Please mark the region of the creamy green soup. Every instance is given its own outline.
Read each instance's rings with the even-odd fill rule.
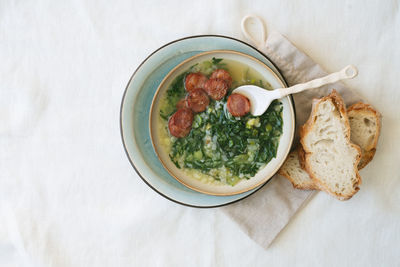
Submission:
[[[268,109],[263,115],[255,117],[250,114],[240,117],[233,117],[227,109],[226,102],[233,89],[241,85],[252,84],[268,89],[272,89],[270,84],[262,78],[258,72],[236,61],[212,58],[212,60],[196,64],[180,75],[176,77],[162,98],[159,113],[159,131],[163,148],[167,151],[172,162],[179,168],[185,171],[194,178],[207,182],[213,182],[232,185],[236,184],[242,179],[250,179],[273,158],[276,156],[283,125],[282,114],[282,103],[276,100],[272,102]],[[168,119],[176,110],[176,105],[186,94],[184,83],[185,76],[189,73],[200,72],[208,76],[216,69],[226,69],[232,77],[232,85],[226,96],[220,101],[211,100],[205,112],[195,114],[190,132],[187,137],[177,138],[170,135],[168,129]]]

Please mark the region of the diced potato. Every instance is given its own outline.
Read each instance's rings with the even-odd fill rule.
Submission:
[[[250,128],[254,127],[252,126],[258,127],[260,126],[260,122],[259,118],[253,118],[249,119],[246,123],[246,128],[250,129]]]

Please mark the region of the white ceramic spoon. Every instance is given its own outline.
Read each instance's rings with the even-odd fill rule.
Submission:
[[[359,73],[356,67],[352,65],[348,65],[340,71],[333,73],[321,78],[315,79],[311,81],[305,83],[299,84],[286,88],[282,88],[276,89],[269,91],[257,86],[251,85],[244,85],[237,88],[232,92],[240,94],[245,96],[249,99],[251,106],[250,111],[253,116],[260,116],[266,111],[270,104],[273,100],[282,98],[288,95],[304,91],[304,90],[316,88],[321,86],[339,81],[345,79],[350,79],[355,77]]]

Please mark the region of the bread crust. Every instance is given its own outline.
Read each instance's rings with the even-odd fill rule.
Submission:
[[[305,152],[301,144],[300,144],[297,149],[298,154],[301,168],[304,170],[305,170]]]
[[[299,159],[299,161],[301,168],[307,172],[309,174],[306,168],[305,163],[305,152],[301,144],[299,144],[298,148],[297,146],[297,151]],[[312,179],[313,183],[313,185],[308,186],[314,190],[323,190],[318,182]]]
[[[362,156],[360,161],[358,165],[358,169],[360,170],[366,166],[373,158],[375,154],[376,150],[377,149],[373,149],[371,150],[362,152]]]
[[[294,188],[302,190],[318,190],[315,187],[314,183],[309,185],[300,185],[294,182],[290,175],[283,171],[278,171],[278,175],[279,174],[283,176],[289,180]]]
[[[358,166],[359,170],[365,167],[373,158],[375,154],[378,141],[380,135],[381,125],[381,114],[375,109],[371,106],[371,105],[360,102],[359,102],[352,105],[347,109],[347,113],[352,112],[350,111],[355,111],[368,113],[369,112],[373,113],[377,123],[377,131],[376,131],[374,139],[370,146],[362,150],[362,154],[360,162]]]
[[[283,165],[279,170],[278,173],[288,179],[292,184],[294,188],[304,190],[317,190],[319,189],[314,181],[312,183],[308,184],[300,184],[296,183],[292,177],[286,172]],[[297,149],[293,150],[295,151],[290,152],[290,154],[294,153],[298,153]],[[300,145],[299,147],[301,147]],[[305,170],[304,168],[303,170]]]
[[[305,154],[304,159],[304,165],[306,170],[309,174],[312,180],[323,190],[340,200],[347,200],[351,198],[355,193],[357,193],[361,184],[361,178],[358,171],[358,164],[361,158],[361,148],[357,145],[351,143],[350,138],[350,126],[349,121],[347,115],[346,108],[343,100],[336,90],[333,90],[329,95],[319,99],[313,100],[312,110],[309,118],[305,124],[300,128],[300,141],[304,150]],[[353,185],[353,189],[351,193],[346,195],[334,192],[316,176],[311,167],[309,160],[311,151],[306,145],[304,141],[304,137],[310,132],[314,126],[316,119],[315,114],[318,109],[320,104],[325,101],[331,101],[338,111],[341,117],[344,118],[345,128],[346,128],[345,137],[348,141],[349,145],[358,151],[358,155],[355,161],[353,169],[356,176],[356,180]]]

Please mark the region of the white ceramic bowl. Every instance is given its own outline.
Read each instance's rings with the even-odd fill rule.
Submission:
[[[295,115],[293,105],[289,96],[281,99],[283,107],[282,117],[283,119],[283,131],[280,139],[276,157],[271,160],[266,166],[258,171],[255,176],[247,180],[242,180],[234,186],[210,183],[205,183],[188,175],[172,163],[166,150],[161,146],[159,132],[157,132],[159,120],[159,108],[160,100],[164,95],[173,80],[179,75],[184,72],[191,66],[197,63],[212,59],[213,57],[236,61],[248,66],[259,73],[271,84],[272,88],[281,88],[285,86],[276,74],[266,65],[257,59],[245,54],[239,52],[227,50],[216,50],[214,51],[204,52],[187,59],[170,71],[163,80],[157,90],[154,96],[150,112],[150,135],[154,149],[164,167],[173,177],[186,186],[192,189],[205,194],[225,196],[239,194],[253,189],[269,180],[278,170],[283,163],[288,154],[293,141],[295,129]]]

